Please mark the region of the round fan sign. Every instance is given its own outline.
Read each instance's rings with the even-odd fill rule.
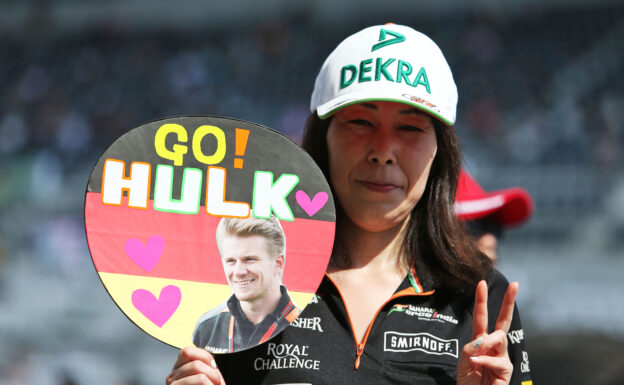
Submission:
[[[315,162],[294,142],[271,129],[246,121],[217,117],[178,117],[148,123],[130,131],[115,141],[98,160],[89,178],[85,201],[85,223],[88,245],[94,265],[105,288],[128,318],[147,333],[161,341],[180,348],[192,344],[217,353],[233,352],[252,347],[273,337],[291,323],[311,299],[325,273],[333,245],[335,226],[335,211],[329,185]]]

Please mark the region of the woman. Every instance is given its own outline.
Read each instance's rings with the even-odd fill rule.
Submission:
[[[326,60],[316,80],[303,145],[319,165],[330,182],[337,204],[336,242],[327,274],[315,297],[295,323],[269,342],[236,354],[213,356],[205,350],[189,346],[181,351],[166,384],[283,384],[287,383],[326,384],[528,384],[530,380],[522,340],[508,345],[506,334],[512,328],[521,332],[517,311],[513,309],[518,284],[510,284],[493,268],[490,260],[476,249],[453,214],[453,203],[460,167],[460,154],[453,128],[458,93],[450,69],[436,44],[424,35],[406,26],[388,25],[367,28],[345,39]]]

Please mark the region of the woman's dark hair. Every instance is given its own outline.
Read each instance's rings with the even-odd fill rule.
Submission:
[[[420,200],[412,212],[403,247],[408,260],[404,262],[415,267],[420,280],[434,284],[436,289],[465,294],[472,293],[477,282],[485,277],[492,266],[492,261],[477,249],[473,241],[466,232],[465,226],[455,217],[453,209],[461,163],[461,154],[457,138],[452,127],[447,126],[433,117],[438,149],[432,165],[426,188]],[[329,163],[326,137],[331,118],[322,120],[313,112],[307,120],[302,142],[302,146],[318,164],[325,176],[329,181]],[[341,212],[340,203],[336,199],[337,213]]]

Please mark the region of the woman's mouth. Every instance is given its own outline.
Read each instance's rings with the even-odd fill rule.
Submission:
[[[365,180],[363,181],[359,181],[360,183],[368,189],[376,192],[380,192],[384,193],[386,192],[390,192],[398,188],[399,187],[391,183],[382,181],[369,181]]]

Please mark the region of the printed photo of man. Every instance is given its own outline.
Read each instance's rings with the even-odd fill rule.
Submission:
[[[269,219],[259,219],[252,217],[242,219],[234,218],[223,218],[216,229],[216,241],[227,281],[233,293],[231,297],[221,305],[203,315],[199,320],[193,334],[193,341],[195,345],[216,353],[235,352],[260,344],[277,334],[296,319],[301,311],[291,299],[286,288],[281,282],[286,259],[285,250],[286,239],[278,219],[273,216]]]

